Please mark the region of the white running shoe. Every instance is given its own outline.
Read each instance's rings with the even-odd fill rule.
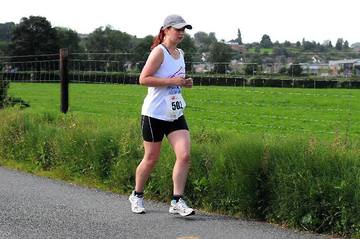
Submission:
[[[144,202],[143,198],[135,196],[134,191],[133,191],[129,197],[129,201],[131,202],[131,208],[132,212],[139,214],[145,213]]]
[[[193,215],[195,214],[195,210],[187,206],[185,202],[181,197],[177,203],[175,202],[177,201],[173,200],[171,201],[171,205],[169,209],[169,213],[174,214],[179,214],[182,216],[186,216]]]

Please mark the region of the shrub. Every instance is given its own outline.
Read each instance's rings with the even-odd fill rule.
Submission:
[[[256,75],[257,73],[258,65],[256,64],[247,64],[245,68],[245,74],[248,75]]]
[[[294,76],[301,76],[303,70],[301,66],[302,65],[296,64],[291,64],[288,69],[288,75],[293,77]]]
[[[270,150],[269,183],[270,192],[269,209],[267,216],[269,220],[295,227],[318,232],[347,233],[354,233],[360,230],[360,200],[359,196],[360,188],[359,184],[360,174],[360,164],[358,152],[345,147],[342,145],[329,145],[323,142],[318,142],[313,139],[308,140],[304,139],[286,139],[287,142],[281,141],[274,143]]]
[[[5,81],[5,78],[4,80],[1,72],[1,68],[0,70],[0,110],[2,107],[3,109],[5,105],[7,100],[7,92],[9,84],[9,81]]]

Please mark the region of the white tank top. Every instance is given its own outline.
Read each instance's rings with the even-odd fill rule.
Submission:
[[[181,94],[181,87],[174,85],[175,86],[155,87],[148,87],[148,91],[147,95],[144,100],[142,108],[141,114],[158,119],[168,121],[173,121],[177,119],[183,115],[183,111],[186,105],[184,100]],[[164,57],[163,61],[159,68],[154,74],[155,77],[164,78],[185,77],[185,65],[183,52],[179,49],[180,55],[178,59],[173,58],[168,51],[162,44],[156,46],[162,49]]]

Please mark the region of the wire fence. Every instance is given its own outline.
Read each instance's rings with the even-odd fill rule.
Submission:
[[[320,88],[360,88],[360,59],[352,59],[354,60],[334,61],[328,64],[317,64],[309,63],[293,64],[271,63],[262,64],[250,63],[245,63],[234,60],[230,62],[207,62],[203,61],[197,62],[186,62],[187,74],[193,78],[195,85],[218,85],[262,87],[281,87]],[[138,83],[138,76],[145,62],[134,60],[134,54],[126,53],[70,53],[68,64],[70,82],[77,83],[101,83],[134,84]],[[3,81],[26,82],[59,82],[59,54],[51,54],[47,55],[11,56],[0,57],[0,68]]]
[[[8,82],[59,82],[59,54],[50,54],[48,55],[34,55],[22,56],[0,57],[0,68],[3,81]]]
[[[328,64],[293,64],[269,63],[265,64],[245,63],[235,61],[227,62],[189,62],[187,65],[187,72],[188,76],[192,77],[195,85],[205,86],[209,85],[228,86],[255,87],[307,88],[360,88],[360,59],[352,59],[354,60],[333,61]],[[126,53],[71,53],[68,58],[67,66],[69,79],[70,83],[99,83],[122,84],[138,84],[138,78],[141,70],[145,63],[142,61],[134,61],[134,54]],[[47,54],[45,55],[9,56],[0,56],[0,75],[1,97],[4,98],[6,89],[10,82],[42,82],[53,83],[60,82],[59,61],[59,54]]]

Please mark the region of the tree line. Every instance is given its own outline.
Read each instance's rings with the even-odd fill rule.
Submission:
[[[97,28],[88,35],[80,34],[71,29],[62,27],[53,27],[49,21],[44,17],[38,16],[31,16],[29,17],[23,17],[19,24],[9,23],[0,24],[0,54],[16,56],[23,55],[34,55],[58,53],[58,48],[68,48],[70,52],[83,53],[91,52],[94,53],[130,53],[127,60],[134,62],[144,62],[150,51],[150,46],[154,36],[150,35],[143,38],[139,38],[122,31],[114,29],[110,26],[106,26]],[[183,49],[186,53],[186,60],[190,65],[193,62],[208,62],[212,63],[219,62],[229,62],[233,60],[246,63],[263,64],[267,64],[276,62],[287,63],[308,62],[313,60],[313,55],[307,53],[321,54],[319,61],[326,61],[330,59],[338,58],[345,54],[349,57],[355,54],[351,49],[348,41],[341,38],[338,39],[334,47],[331,41],[325,41],[321,44],[314,41],[308,41],[304,39],[300,42],[292,43],[288,41],[281,43],[277,41],[273,42],[268,34],[264,34],[259,42],[244,44],[242,41],[241,29],[237,29],[237,37],[229,42],[222,40],[218,40],[214,32],[207,33],[199,31],[195,33],[193,38],[187,34],[179,47]],[[227,68],[227,64],[215,64],[215,72],[225,72]]]

